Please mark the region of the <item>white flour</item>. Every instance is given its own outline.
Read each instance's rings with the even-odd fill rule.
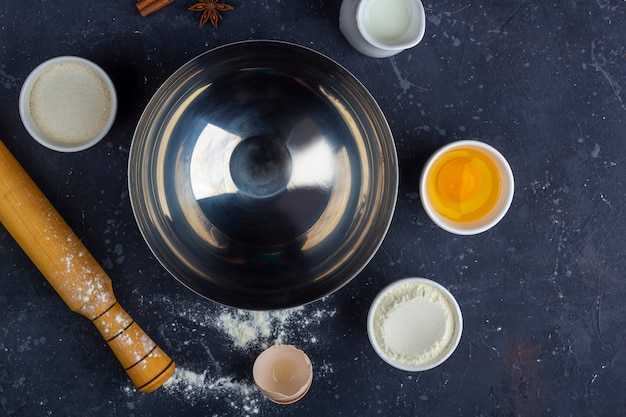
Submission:
[[[201,373],[197,373],[184,368],[177,368],[174,375],[160,388],[173,395],[182,395],[185,400],[191,404],[195,404],[201,399],[206,399],[213,398],[217,396],[224,398],[230,407],[240,411],[242,416],[248,417],[259,414],[259,402],[263,400],[261,396],[254,385],[243,382],[239,382],[227,377],[212,378],[207,372]]]
[[[392,359],[402,364],[417,366],[424,364],[437,358],[443,353],[453,340],[455,329],[453,309],[445,295],[433,286],[422,283],[413,282],[400,285],[392,289],[381,301],[376,309],[374,321],[374,333],[376,340],[383,351]]]
[[[192,301],[185,301],[167,298],[157,301],[175,316],[168,326],[172,334],[183,335],[191,340],[176,340],[184,346],[203,338],[208,346],[215,344],[232,351],[231,356],[244,356],[251,362],[265,349],[274,344],[292,344],[300,348],[319,343],[319,336],[315,332],[321,324],[335,315],[336,310],[328,310],[320,306],[324,301],[317,302],[316,308],[312,305],[290,309],[264,312],[241,310],[209,303],[204,300]],[[200,372],[194,371],[182,361],[178,359],[175,375],[162,386],[161,390],[190,404],[207,403],[214,401],[223,401],[239,416],[251,417],[262,413],[261,407],[268,402],[257,389],[252,380],[241,379],[246,377],[229,375],[224,364],[214,364],[209,361],[227,361],[233,358],[206,356],[211,368]],[[321,361],[318,366],[313,365],[317,378],[334,373],[333,365],[325,361]],[[222,340],[217,336],[223,336],[227,344]]]
[[[160,301],[166,304],[170,304],[169,310],[174,311],[181,321],[189,321],[198,328],[206,328],[217,329],[220,333],[228,338],[234,347],[245,351],[252,350],[259,351],[272,345],[289,343],[300,346],[304,343],[316,343],[318,338],[306,331],[309,327],[319,325],[323,321],[334,316],[337,311],[320,308],[313,309],[312,305],[289,309],[261,312],[222,307],[207,309],[206,301],[182,303],[166,299]]]
[[[235,347],[240,348],[255,347],[263,349],[275,344],[296,343],[291,341],[296,334],[310,326],[319,325],[322,320],[335,316],[336,311],[319,309],[311,312],[302,307],[268,312],[256,312],[240,310],[226,311],[219,315],[217,325],[231,340]],[[318,338],[311,336],[307,342],[316,343]]]
[[[288,310],[272,312],[253,312],[239,310],[235,312],[224,312],[218,316],[218,327],[224,331],[231,339],[236,348],[244,348],[256,342],[260,339],[263,340],[260,347],[265,348],[272,344],[282,344],[285,336],[285,326],[291,318],[298,310]]]

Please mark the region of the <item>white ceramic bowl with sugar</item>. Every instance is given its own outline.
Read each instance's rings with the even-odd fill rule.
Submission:
[[[34,69],[26,79],[20,92],[19,101],[19,110],[21,119],[27,131],[36,141],[50,149],[61,152],[74,152],[86,149],[94,145],[104,138],[112,126],[117,112],[117,98],[115,88],[110,78],[102,68],[87,59],[74,56],[61,56],[45,61]]]
[[[424,278],[405,278],[389,285],[380,292],[371,304],[367,321],[367,329],[370,342],[376,353],[388,364],[401,370],[415,372],[429,370],[441,364],[451,356],[460,342],[463,328],[463,320],[460,308],[454,296],[444,287],[438,283]]]

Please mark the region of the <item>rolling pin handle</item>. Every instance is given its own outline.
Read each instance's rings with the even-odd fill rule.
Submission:
[[[154,391],[174,374],[174,363],[147,335],[118,303],[113,292],[111,280],[95,259],[89,253],[82,243],[2,142],[0,140],[0,221],[71,310],[86,317],[95,324],[139,391],[144,392]]]
[[[173,375],[175,368],[174,363],[138,325],[122,307],[119,303],[115,302],[112,306],[99,316],[92,320],[95,325],[139,391],[144,392],[152,392]]]

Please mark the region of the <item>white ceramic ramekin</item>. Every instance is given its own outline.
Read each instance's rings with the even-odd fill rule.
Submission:
[[[96,144],[108,133],[114,122],[117,110],[117,98],[115,88],[110,78],[104,70],[94,63],[84,58],[73,56],[61,56],[45,61],[34,69],[26,79],[20,92],[19,101],[19,110],[21,119],[27,131],[36,141],[50,149],[61,152],[74,152],[86,149]],[[82,137],[69,139],[52,135],[43,122],[36,120],[32,111],[36,104],[32,102],[33,96],[33,88],[37,88],[36,83],[50,71],[63,71],[67,64],[77,64],[88,70],[89,78],[84,80],[75,80],[77,85],[82,81],[81,88],[81,94],[88,98],[96,94],[102,94],[103,100],[108,103],[102,112],[101,117],[97,122],[101,127],[97,132],[86,134]],[[79,108],[71,101],[76,101],[76,94],[74,86],[70,85],[67,91],[54,91],[54,99],[58,101],[59,109],[64,109],[66,114],[69,110],[76,111],[77,116],[86,113],[84,109]],[[78,124],[66,123],[68,132],[78,130]]]

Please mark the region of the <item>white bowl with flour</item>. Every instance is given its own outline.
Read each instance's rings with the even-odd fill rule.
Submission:
[[[113,83],[104,70],[94,63],[84,58],[72,56],[61,56],[45,61],[34,69],[25,81],[20,92],[19,103],[20,116],[28,133],[41,144],[51,149],[62,152],[72,152],[84,150],[96,144],[107,134],[113,124],[117,109],[117,97]]]
[[[367,328],[370,341],[377,354],[387,363],[399,369],[407,371],[424,371],[438,366],[451,356],[458,345],[462,334],[463,322],[461,311],[457,301],[447,289],[434,281],[423,278],[407,278],[398,281],[383,289],[374,300],[369,310]]]

